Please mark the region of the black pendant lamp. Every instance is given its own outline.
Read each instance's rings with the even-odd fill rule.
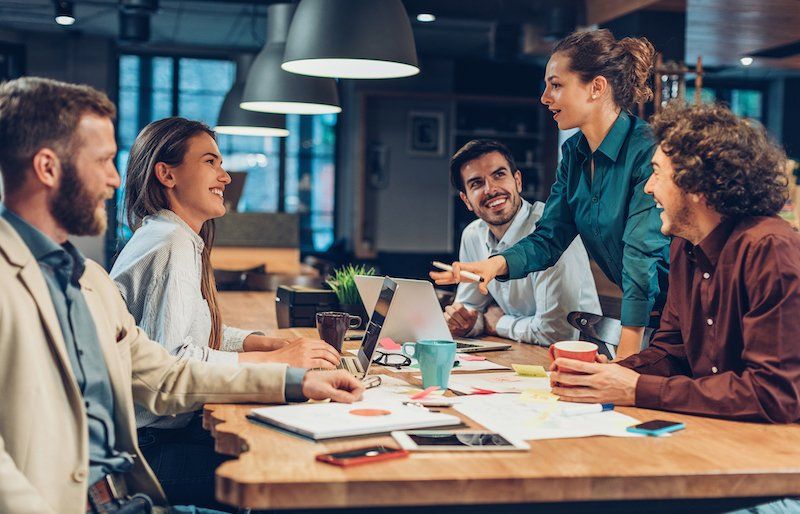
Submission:
[[[289,135],[286,125],[285,115],[261,113],[242,109],[240,105],[245,87],[245,82],[254,57],[250,54],[243,54],[237,57],[237,63],[236,80],[231,89],[226,96],[221,107],[215,131],[220,134],[271,137],[285,137]]]
[[[334,79],[302,76],[290,73],[281,69],[286,39],[295,8],[294,4],[273,4],[267,8],[267,42],[254,61],[247,78],[242,97],[241,108],[252,111],[291,114],[324,114],[341,112],[336,83]]]
[[[416,49],[410,22],[401,0],[301,0],[291,26],[287,40],[282,69],[295,73],[312,76],[360,79],[395,78],[410,76],[419,73]]]

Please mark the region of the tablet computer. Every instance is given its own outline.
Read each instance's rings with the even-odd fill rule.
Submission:
[[[403,449],[411,451],[524,451],[530,448],[526,442],[508,437],[498,433],[491,433],[474,431],[468,432],[459,432],[440,430],[414,430],[412,431],[393,431],[391,435]]]

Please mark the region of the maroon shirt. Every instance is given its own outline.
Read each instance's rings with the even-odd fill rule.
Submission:
[[[624,366],[641,373],[636,389],[635,406],[743,420],[764,420],[772,422],[794,422],[800,419],[800,236],[782,219],[775,217],[752,217],[737,221],[724,221],[696,246],[681,238],[674,238],[671,247],[668,296],[658,331],[647,349],[620,362]]]

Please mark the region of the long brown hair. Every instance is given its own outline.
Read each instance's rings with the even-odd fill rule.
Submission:
[[[646,38],[635,38],[627,37],[617,41],[608,29],[595,30],[574,32],[555,44],[553,53],[560,52],[570,57],[570,69],[580,75],[582,81],[586,83],[599,76],[604,76],[611,86],[615,103],[622,109],[630,111],[636,103],[649,101],[653,96],[649,81],[654,68],[655,48]]]
[[[190,139],[204,133],[215,139],[215,133],[204,123],[179,117],[170,117],[150,123],[139,133],[131,149],[127,165],[125,188],[125,202],[128,222],[132,230],[136,230],[145,216],[154,214],[161,210],[170,208],[164,185],[156,178],[155,169],[157,163],[162,162],[170,166],[179,166],[185,157]],[[210,254],[214,239],[215,228],[213,220],[207,220],[202,226],[199,234],[204,242],[202,255],[201,292],[208,305],[211,316],[211,332],[208,344],[210,348],[219,349],[221,344],[222,324],[217,298],[217,293],[210,258]]]

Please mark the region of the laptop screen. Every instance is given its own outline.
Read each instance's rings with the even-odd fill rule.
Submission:
[[[362,369],[366,371],[371,363],[380,335],[381,331],[390,307],[397,286],[394,281],[386,277],[383,282],[377,301],[365,332],[363,340],[358,352],[358,356]]]

